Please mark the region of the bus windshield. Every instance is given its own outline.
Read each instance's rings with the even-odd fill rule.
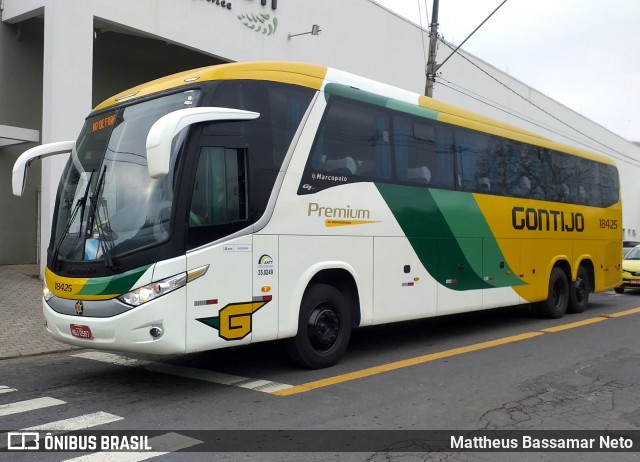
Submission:
[[[174,170],[178,153],[186,135],[186,129],[174,139],[169,174],[159,179],[151,179],[148,172],[145,147],[147,135],[152,125],[161,117],[171,112],[196,104],[201,94],[197,89],[146,101],[88,118],[64,171],[58,192],[56,213],[52,235],[52,260],[83,261],[104,259],[109,267],[112,258],[130,251],[166,241],[171,234],[170,223],[174,191]]]

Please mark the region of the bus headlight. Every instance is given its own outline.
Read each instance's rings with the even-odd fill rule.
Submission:
[[[46,285],[43,285],[43,297],[45,301],[49,301],[54,296],[53,292],[51,292]]]
[[[127,304],[134,306],[138,306],[175,290],[185,285],[187,281],[187,276],[185,272],[177,275],[140,287],[117,298]]]

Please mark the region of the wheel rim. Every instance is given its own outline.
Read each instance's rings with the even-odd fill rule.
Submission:
[[[321,303],[313,309],[308,321],[308,333],[309,339],[313,347],[318,351],[327,351],[331,349],[336,342],[340,332],[340,318],[334,308],[330,305],[326,303]]]

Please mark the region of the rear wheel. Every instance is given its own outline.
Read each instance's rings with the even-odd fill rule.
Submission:
[[[561,318],[566,313],[569,301],[569,284],[565,273],[561,268],[555,267],[551,272],[549,284],[548,297],[544,302],[540,302],[536,307],[541,316],[554,319]]]
[[[591,284],[589,274],[584,266],[579,266],[576,281],[570,283],[569,292],[570,295],[568,309],[569,313],[579,313],[584,312],[588,304],[589,296],[591,289]]]
[[[300,365],[315,369],[324,368],[334,365],[343,355],[347,347],[351,333],[351,313],[345,298],[341,292],[334,287],[326,284],[313,284],[306,291],[301,304],[298,329],[297,335],[289,341],[287,348],[289,355],[293,361]]]

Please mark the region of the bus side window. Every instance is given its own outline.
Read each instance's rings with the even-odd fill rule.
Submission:
[[[489,136],[483,134],[461,129],[455,129],[455,148],[457,161],[459,180],[459,186],[462,190],[472,192],[495,192],[494,183],[491,177],[491,171],[492,154],[489,144]]]
[[[552,152],[552,157],[553,175],[555,180],[556,194],[555,200],[559,202],[570,203],[577,203],[577,197],[576,164],[577,159],[572,156],[556,152]]]
[[[454,166],[454,152],[452,138],[452,131],[450,127],[444,124],[438,123],[436,126],[436,134],[435,169],[432,180],[433,186],[449,189],[454,189],[454,175],[455,171]]]
[[[529,159],[529,169],[527,173],[531,183],[531,189],[529,197],[536,200],[546,200],[548,186],[545,179],[544,150],[545,149],[530,145],[524,145]]]
[[[615,167],[604,164],[598,164],[598,171],[599,179],[598,183],[601,196],[600,204],[598,205],[605,207],[611,206],[619,200],[619,181]]]
[[[244,150],[218,147],[203,147],[201,150],[195,180],[189,217],[189,226],[216,225],[223,225],[237,222],[248,219],[246,168],[245,155]]]
[[[543,199],[549,201],[555,200],[556,194],[556,185],[553,171],[552,156],[552,151],[545,148],[539,148],[538,153],[538,157],[541,165],[540,176],[540,186],[544,193]]]
[[[330,102],[323,120],[311,154],[311,166],[314,170],[337,174],[352,176],[381,179],[387,179],[391,177],[390,156],[390,146],[388,122],[388,116],[379,108],[348,100],[336,98]]]
[[[582,205],[591,205],[593,201],[592,196],[591,185],[595,184],[594,171],[592,167],[593,163],[585,159],[578,158],[577,163],[576,179],[577,181],[577,202]]]
[[[395,159],[395,165],[398,179],[402,182],[411,181],[414,179],[409,179],[410,158],[410,154],[414,149],[415,140],[413,134],[413,126],[412,122],[408,117],[396,116],[394,119],[394,137]],[[425,177],[425,182],[429,181]],[[430,180],[430,172],[429,177]]]
[[[453,188],[453,165],[450,129],[443,124],[438,124],[426,119],[412,119],[406,116],[395,115],[394,120],[394,133],[395,163],[398,179],[403,182],[427,184],[437,187]]]
[[[501,195],[507,193],[507,164],[507,148],[506,143],[511,140],[502,140],[494,136],[490,136],[485,149],[481,153],[479,174],[483,174],[491,181],[491,193]]]
[[[311,96],[307,89],[299,89],[294,86],[281,86],[272,84],[266,87],[268,106],[270,112],[271,122],[270,126],[273,145],[273,168],[280,168],[296,131],[309,104]],[[260,117],[264,117],[263,113]]]
[[[541,187],[539,179],[539,167],[541,167],[537,157],[533,151],[536,148],[513,140],[505,140],[506,150],[506,156],[508,160],[509,191],[510,195],[517,197],[528,198],[544,198],[544,194],[541,191]]]

